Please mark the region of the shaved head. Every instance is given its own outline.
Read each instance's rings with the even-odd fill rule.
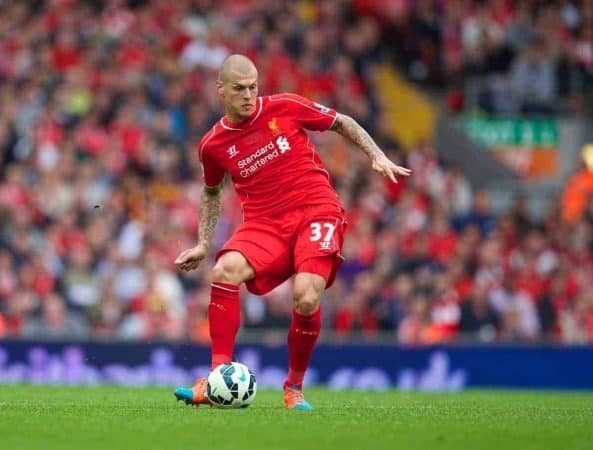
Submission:
[[[253,62],[246,56],[239,54],[234,54],[227,57],[223,62],[219,71],[218,80],[223,83],[234,80],[244,78],[257,77],[257,70]]]
[[[255,110],[255,104],[258,92],[258,72],[253,62],[246,56],[239,54],[233,54],[225,59],[222,63],[216,83],[218,92],[224,103],[226,115],[231,122],[239,122],[249,117]]]

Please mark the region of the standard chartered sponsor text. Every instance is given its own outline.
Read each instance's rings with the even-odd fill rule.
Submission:
[[[245,178],[255,173],[258,169],[279,156],[279,152],[272,140],[267,144],[259,148],[253,153],[237,162],[238,167],[241,169],[240,176]]]

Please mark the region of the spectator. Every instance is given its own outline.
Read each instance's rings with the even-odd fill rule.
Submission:
[[[429,301],[423,294],[416,294],[411,302],[409,311],[402,320],[398,329],[398,342],[404,345],[412,345],[425,344],[429,343],[428,330],[430,326],[429,309]]]
[[[500,317],[490,305],[487,293],[487,289],[479,285],[475,285],[472,294],[469,299],[465,300],[462,306],[459,327],[460,332],[480,341],[485,342],[490,342],[495,340],[500,323]]]
[[[515,95],[522,103],[522,113],[540,115],[554,112],[554,103],[556,99],[557,83],[554,65],[549,54],[546,50],[544,42],[539,41],[535,41],[528,46],[520,57],[515,60],[510,72],[510,87]]]
[[[485,190],[481,190],[474,195],[473,208],[466,213],[459,216],[455,219],[455,225],[458,230],[460,230],[468,226],[476,225],[483,236],[487,236],[493,230],[496,225],[496,221],[491,209],[490,194]]]
[[[30,318],[25,322],[22,333],[23,337],[31,338],[72,339],[85,339],[88,335],[89,330],[86,321],[75,313],[69,311],[63,298],[56,294],[52,294],[42,302],[41,315],[39,318]]]
[[[584,146],[581,152],[582,162],[582,168],[571,176],[568,181],[562,195],[562,211],[563,219],[569,223],[573,223],[580,219],[586,206],[588,198],[593,194],[593,144],[589,144]]]

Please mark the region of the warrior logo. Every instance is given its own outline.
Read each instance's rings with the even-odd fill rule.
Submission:
[[[227,150],[227,154],[228,154],[230,159],[234,158],[238,153],[238,152],[235,145],[231,145]]]

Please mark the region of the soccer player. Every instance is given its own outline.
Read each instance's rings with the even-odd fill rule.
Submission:
[[[330,182],[330,178],[305,130],[333,130],[356,144],[369,158],[374,170],[396,182],[396,176],[409,176],[410,170],[395,164],[386,157],[366,131],[353,118],[294,94],[282,94],[258,97],[258,72],[252,61],[244,55],[230,55],[222,64],[217,82],[218,92],[224,103],[225,115],[203,137],[198,148],[198,155],[204,170],[204,185],[199,208],[199,236],[197,245],[182,252],[174,262],[183,271],[193,271],[207,255],[215,227],[221,211],[221,191],[225,174],[229,172],[242,205],[244,220],[218,254],[211,275],[211,296],[209,306],[209,321],[211,340],[211,368],[231,361],[236,337],[240,323],[239,285],[245,283],[248,291],[261,296],[294,275],[294,311],[288,334],[289,367],[284,387],[284,404],[289,409],[311,410],[312,406],[303,397],[302,384],[320,329],[320,296],[332,284],[342,259],[340,253],[345,225],[343,206]],[[189,404],[209,404],[206,394],[206,379],[202,378],[191,388],[177,388],[175,396]]]

